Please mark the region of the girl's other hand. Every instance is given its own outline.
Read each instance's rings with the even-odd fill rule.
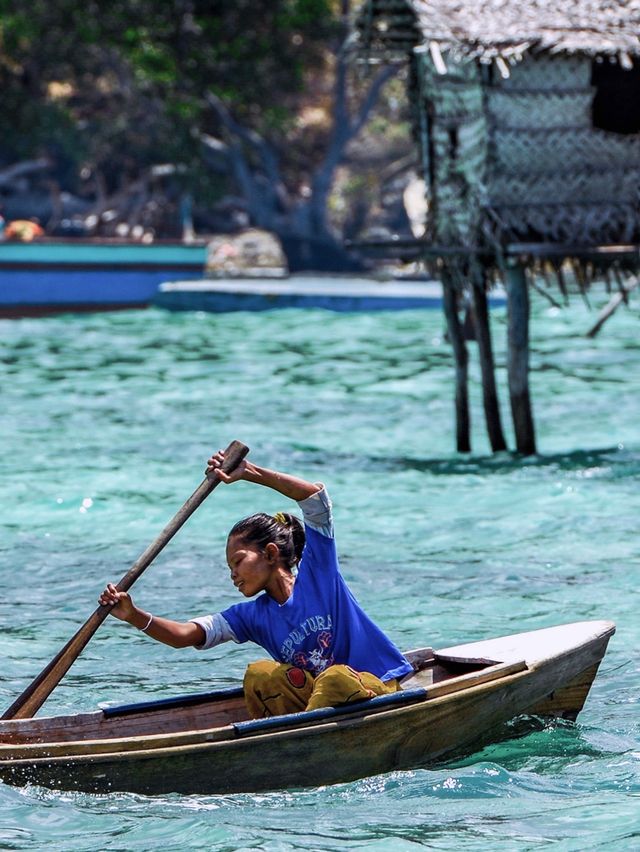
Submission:
[[[122,591],[118,591],[116,587],[113,583],[109,583],[99,597],[99,604],[103,606],[110,606],[111,610],[110,614],[123,621],[128,621],[134,612],[133,602],[130,595],[126,592]]]

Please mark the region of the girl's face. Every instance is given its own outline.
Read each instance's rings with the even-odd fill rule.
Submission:
[[[269,544],[265,550],[261,550],[237,537],[233,536],[228,540],[226,552],[227,560],[230,570],[232,582],[245,597],[251,597],[260,592],[265,590],[273,576],[277,563],[270,549],[274,547],[277,554],[278,549],[276,545]]]

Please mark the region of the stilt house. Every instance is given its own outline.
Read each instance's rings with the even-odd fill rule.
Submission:
[[[505,448],[498,407],[487,318],[486,286],[497,273],[507,285],[509,320],[509,390],[517,449],[524,453],[535,453],[535,437],[528,390],[528,285],[537,281],[556,282],[566,297],[566,270],[582,289],[600,275],[622,287],[624,270],[637,268],[640,237],[640,3],[635,0],[446,0],[365,0],[354,34],[359,62],[407,62],[414,131],[428,192],[429,209],[422,255],[435,263],[445,286],[445,311],[456,360],[458,449],[470,449],[466,375],[467,352],[458,312],[460,289],[471,293],[483,374],[485,412],[493,450]]]

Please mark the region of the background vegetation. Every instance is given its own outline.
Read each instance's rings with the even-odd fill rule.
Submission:
[[[108,4],[70,0],[0,0],[0,192],[5,218],[39,217],[48,233],[177,237],[194,225],[197,232],[218,233],[254,225],[276,233],[293,259],[303,243],[313,267],[320,256],[339,266],[349,262],[340,249],[343,236],[355,237],[368,228],[401,230],[407,226],[399,196],[414,162],[405,116],[404,85],[396,68],[365,76],[344,48],[358,4],[343,0],[233,0],[113,0]]]

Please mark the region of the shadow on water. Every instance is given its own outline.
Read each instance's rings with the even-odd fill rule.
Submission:
[[[544,455],[524,456],[515,452],[504,452],[489,456],[458,456],[447,458],[424,459],[401,456],[364,456],[364,462],[379,470],[410,470],[445,476],[480,474],[507,474],[524,469],[563,471],[567,472],[599,469],[599,476],[606,475],[610,478],[632,478],[640,475],[640,453],[622,447],[615,446],[590,450],[578,450],[562,453]],[[308,463],[322,462],[326,456],[315,448],[298,446],[297,450],[303,455]],[[340,460],[341,465],[349,467],[350,463],[362,470],[363,456],[346,453]],[[338,453],[333,458],[340,458]]]
[[[509,771],[517,771],[535,762],[548,762],[549,770],[555,772],[563,765],[584,757],[597,758],[603,756],[603,751],[587,741],[582,734],[580,725],[572,721],[524,715],[516,718],[487,733],[486,737],[472,744],[459,753],[448,756],[440,765],[450,768],[462,767],[482,762],[496,763]]]
[[[419,459],[395,458],[386,460],[389,465],[395,468],[401,467],[448,476],[458,474],[467,475],[472,473],[493,474],[510,473],[524,468],[531,469],[550,469],[570,472],[596,468],[609,470],[615,478],[635,476],[640,472],[640,454],[616,447],[589,450],[576,450],[569,452],[545,455],[523,456],[515,452],[504,452],[492,456],[443,459]],[[385,460],[375,459],[375,465],[383,464]]]

